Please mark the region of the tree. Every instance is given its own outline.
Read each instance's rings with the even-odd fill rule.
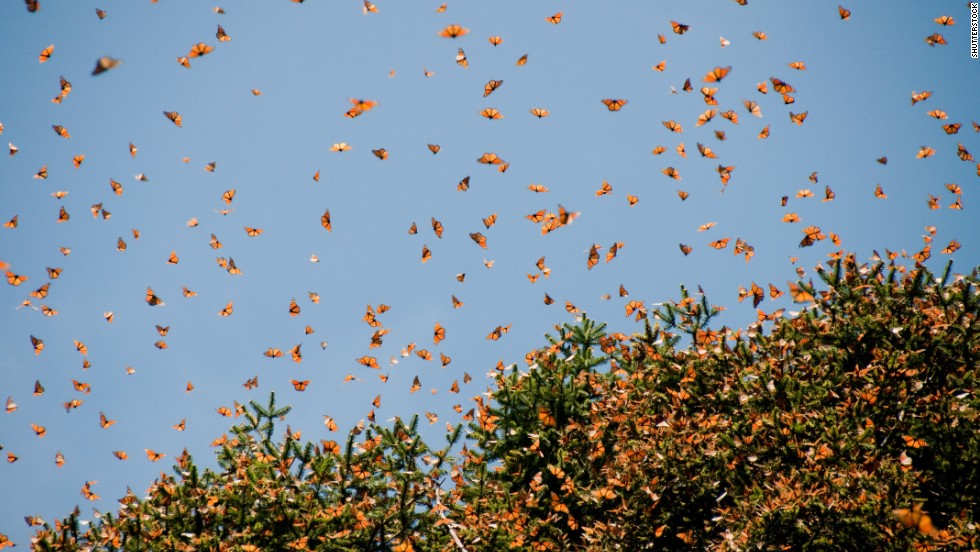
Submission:
[[[332,441],[302,444],[298,432],[274,439],[274,425],[289,409],[253,403],[244,423],[217,441],[220,472],[199,471],[188,454],[179,457],[174,476],[160,477],[142,501],[130,493],[116,517],[105,513],[83,533],[76,513],[35,533],[37,549],[400,550],[746,550],[903,550],[976,549],[980,544],[977,523],[980,488],[980,340],[977,274],[952,278],[949,265],[938,279],[922,266],[906,267],[878,260],[862,265],[843,254],[817,270],[820,286],[801,282],[792,287],[802,311],[791,317],[759,311],[758,321],[743,329],[710,328],[721,309],[681,288],[681,298],[648,313],[644,331],[627,337],[589,319],[558,327],[546,346],[527,355],[527,370],[500,365],[489,399],[480,397],[457,460],[449,455],[462,435],[461,426],[447,435],[447,446],[433,451],[416,433],[417,420],[352,430],[343,449]]]

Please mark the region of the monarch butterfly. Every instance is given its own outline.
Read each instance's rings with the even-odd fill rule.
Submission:
[[[146,293],[145,299],[148,305],[153,306],[164,306],[165,304],[153,291],[150,287],[148,287]]]
[[[759,139],[766,139],[769,137],[770,133],[770,125],[766,125],[760,132],[757,137]]]
[[[790,62],[788,65],[790,68],[802,71],[806,69],[805,63],[801,61],[797,61],[793,62]]]
[[[456,57],[456,63],[464,68],[468,68],[469,64],[465,53],[462,48],[459,48]]]
[[[680,180],[681,178],[678,171],[673,167],[669,166],[669,167],[662,169],[663,174],[671,178],[676,180]]]
[[[441,147],[440,145],[436,144],[427,144],[428,149],[435,155],[436,154],[440,151]]]
[[[937,109],[927,112],[927,115],[940,120],[944,120],[948,118],[947,113],[940,109]]]
[[[48,47],[42,50],[39,55],[39,63],[44,63],[49,60],[54,50],[54,46],[53,44]]]
[[[530,111],[531,114],[536,117],[541,118],[547,117],[551,113],[547,109],[541,108],[532,108]]]
[[[651,67],[652,69],[659,72],[663,72],[665,70],[666,66],[666,60],[663,60],[659,63]]]
[[[105,18],[107,14],[108,13],[104,10],[97,8],[95,10],[97,17],[101,20]]]
[[[378,159],[382,160],[386,160],[388,157],[388,153],[386,149],[385,148],[382,148],[378,149],[373,149],[372,152]]]
[[[413,235],[417,234],[418,230],[417,231],[417,226],[415,222],[414,221],[408,231],[408,234]]]
[[[682,24],[675,21],[670,21],[674,34],[682,35],[690,29],[689,25]]]
[[[792,223],[799,222],[800,218],[797,213],[786,213],[782,218],[782,222]]]
[[[166,456],[164,453],[160,453],[147,448],[145,450],[148,460],[155,462]]]
[[[523,54],[518,60],[515,65],[518,66],[522,66],[526,64],[528,59],[528,54]]]
[[[469,29],[464,28],[457,24],[447,25],[442,31],[439,32],[439,36],[447,38],[452,38],[454,39],[458,37],[463,36],[469,33]]]
[[[37,436],[37,437],[42,438],[46,435],[46,429],[44,426],[40,426],[32,423],[31,425]]]
[[[186,68],[191,68],[191,65],[188,58],[185,56],[181,56],[177,58],[176,57],[177,62],[181,65]]]
[[[563,12],[558,12],[553,15],[546,18],[546,22],[547,21],[553,24],[558,24],[562,21]]]
[[[295,390],[300,392],[305,391],[311,380],[296,380],[294,379],[289,381],[293,386]]]
[[[324,213],[321,217],[321,226],[328,231],[332,231],[331,215],[330,214],[329,209],[326,209]]]
[[[714,94],[719,90],[716,88],[703,87],[699,90],[702,93],[705,104],[710,105],[718,105],[718,101],[714,98]]]
[[[957,123],[952,124],[944,125],[943,124],[943,128],[946,133],[950,135],[957,134],[959,129],[961,128],[961,124]]]
[[[92,501],[99,500],[101,497],[93,492],[91,490],[91,486],[98,482],[96,481],[86,481],[81,490],[81,494],[88,500]]]
[[[491,120],[496,119],[500,119],[504,117],[497,109],[491,108],[486,108],[480,112],[480,115]]]
[[[611,194],[613,189],[611,185],[604,179],[602,182],[601,188],[595,192],[595,193],[598,198],[599,196]]]
[[[720,45],[723,49],[731,44],[729,40],[725,39],[724,37],[720,37]]]
[[[488,38],[488,39],[491,44],[491,45],[496,46],[503,42],[503,39],[499,36],[492,36]]]
[[[462,307],[465,304],[454,295],[451,296],[453,307],[454,309]]]
[[[698,150],[702,156],[708,158],[713,159],[717,159],[717,155],[710,149],[712,148],[707,147],[700,143],[697,143]]]
[[[767,35],[765,32],[757,31],[752,33],[752,37],[753,36],[759,40],[767,40]]]
[[[28,276],[19,275],[9,271],[6,271],[5,274],[7,278],[8,284],[14,286],[18,286],[25,281],[28,280]]]
[[[155,347],[162,350],[169,348],[166,342],[162,340],[159,340],[154,343]]]
[[[927,99],[932,95],[932,91],[924,91],[920,93],[913,91],[911,96],[911,100],[913,107],[917,102],[923,101]]]
[[[231,37],[226,33],[223,27],[220,24],[217,26],[216,37],[220,42],[231,41]]]
[[[73,164],[75,168],[79,168],[85,158],[85,155],[81,154],[73,156]]]
[[[489,80],[485,86],[484,91],[484,97],[487,97],[503,84],[503,80]]]
[[[497,219],[497,215],[498,214],[494,213],[489,216],[488,217],[483,219],[483,222],[486,228],[488,229],[494,225]]]
[[[938,44],[941,45],[946,45],[947,43],[943,36],[939,33],[935,33],[926,37],[925,36],[925,41],[929,46],[933,47]]]
[[[591,270],[599,261],[599,257],[598,250],[601,246],[597,244],[593,244],[590,249],[588,253],[587,264],[587,269]]]
[[[807,117],[808,111],[801,112],[803,113],[795,114],[789,111],[789,114],[791,121],[799,126],[802,126],[803,122]]]
[[[957,154],[960,159],[964,161],[973,161],[974,157],[970,153],[963,145],[962,143],[958,143]]]
[[[71,137],[67,129],[60,125],[52,125],[53,130],[60,136],[67,139]]]
[[[951,240],[946,248],[941,251],[943,254],[951,254],[958,250],[961,246],[960,242],[955,240]]]
[[[499,165],[505,162],[494,153],[484,153],[483,156],[477,159],[477,162],[483,164],[488,164]]]
[[[606,99],[602,99],[602,103],[606,105],[607,109],[610,111],[618,111],[629,102],[624,99],[614,99],[608,98]]]
[[[721,115],[724,119],[730,120],[733,124],[738,124],[738,115],[732,110],[727,110],[729,111],[722,112]]]
[[[353,148],[345,142],[339,142],[341,143],[336,143],[331,146],[330,151],[341,152],[348,151]]]
[[[838,7],[839,15],[841,20],[847,20],[850,18],[851,12],[850,10],[843,7],[843,6],[839,5]]]
[[[103,56],[97,60],[96,65],[92,72],[92,75],[98,75],[109,70],[114,68],[118,66],[121,62],[120,60],[114,59],[108,56]]]
[[[433,217],[431,219],[431,224],[433,231],[437,237],[441,239],[444,231],[444,227],[442,223]]]
[[[471,233],[469,234],[472,240],[483,249],[487,249],[486,239],[481,233],[477,232],[478,233]]]
[[[686,256],[690,254],[693,250],[693,247],[690,246],[682,243],[679,243],[679,247],[681,252]]]
[[[253,237],[261,235],[264,231],[263,229],[259,228],[247,227],[247,225],[244,229],[246,233],[249,237]]]
[[[553,427],[557,425],[557,420],[550,410],[545,406],[540,406],[538,410],[538,418],[545,426],[549,427]]]
[[[209,54],[214,50],[214,47],[203,43],[199,43],[192,46],[187,56],[189,58],[193,58]]]
[[[606,261],[607,263],[611,261],[618,253],[619,249],[626,245],[622,242],[614,242],[610,247],[607,252]]]
[[[376,358],[369,356],[363,356],[355,360],[362,365],[370,368],[379,369],[379,366]]]
[[[727,76],[731,70],[731,66],[726,67],[715,67],[712,71],[708,72],[704,78],[704,82],[719,82]]]
[[[177,127],[182,127],[182,118],[177,111],[172,111],[174,112],[163,111],[164,115],[174,123]]]
[[[916,158],[922,158],[931,157],[935,152],[931,147],[921,146],[919,151],[916,156]]]
[[[629,206],[631,207],[635,206],[638,202],[638,197],[636,196],[631,195],[627,194],[626,196]]]
[[[4,227],[13,229],[17,227],[18,225],[18,215],[14,215],[11,219],[3,224]]]
[[[803,230],[804,236],[799,245],[799,247],[803,247],[812,246],[817,241],[821,241],[827,237],[822,233],[820,228],[815,226],[809,226]]]
[[[665,128],[672,132],[681,133],[683,132],[682,126],[678,123],[673,120],[663,121],[662,123]]]
[[[191,290],[186,287],[182,286],[182,292],[185,297],[193,297],[197,295],[197,293]]]

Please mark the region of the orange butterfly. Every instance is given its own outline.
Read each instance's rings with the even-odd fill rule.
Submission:
[[[539,108],[532,108],[530,111],[532,115],[533,115],[539,118],[547,117],[551,113],[547,109]]]
[[[719,82],[729,74],[731,70],[731,66],[726,67],[717,67],[708,73],[706,75],[703,80],[706,82]]]
[[[847,20],[849,19],[851,15],[851,11],[850,10],[843,7],[843,6],[839,5],[838,7],[840,19],[843,20]]]
[[[469,29],[464,28],[457,24],[447,25],[441,32],[440,30],[439,36],[447,38],[452,38],[454,39],[458,37],[463,36],[469,33]]]
[[[679,247],[682,253],[686,256],[690,254],[693,249],[691,246],[681,243],[680,242]]]
[[[153,306],[164,306],[165,304],[153,291],[152,289],[148,287],[146,293],[145,299],[148,305]]]
[[[166,455],[163,453],[156,452],[150,449],[146,448],[145,451],[147,456],[149,460],[155,462],[159,460]]]
[[[491,44],[491,45],[496,46],[503,42],[503,39],[499,36],[492,36],[488,38],[488,39]]]
[[[464,68],[468,68],[469,64],[465,53],[462,48],[459,48],[456,57],[456,63]]]
[[[799,126],[802,126],[803,122],[807,117],[808,111],[804,111],[804,112],[797,114],[790,112],[789,114],[791,121]]]
[[[491,120],[496,119],[502,119],[503,115],[495,108],[486,108],[480,112],[480,115]]]
[[[220,24],[217,26],[216,37],[220,42],[231,41],[231,37],[227,35],[223,27]]]
[[[49,60],[54,50],[54,46],[53,44],[48,47],[42,50],[39,55],[39,63],[44,63]]]
[[[520,57],[516,63],[516,66],[522,66],[526,64],[528,59],[528,55],[524,53],[524,55]]]
[[[682,24],[675,21],[670,21],[672,28],[674,33],[681,35],[688,31],[691,27],[688,25]]]
[[[469,234],[472,240],[482,248],[487,249],[486,239],[481,233],[477,232],[478,233],[471,233]]]
[[[485,86],[484,93],[483,97],[487,97],[503,84],[503,80],[490,80]]]
[[[182,118],[178,112],[174,111],[173,112],[163,111],[164,115],[174,123],[177,127],[182,127]]]
[[[355,360],[362,365],[370,368],[379,369],[379,366],[376,358],[369,356],[364,356]]]
[[[281,350],[277,348],[269,348],[262,354],[269,358],[278,358],[284,356]]]
[[[294,379],[290,381],[293,386],[295,390],[300,392],[305,391],[311,380],[296,380]]]
[[[321,217],[321,223],[322,227],[328,231],[332,231],[331,216],[328,208]]]
[[[388,157],[388,153],[386,149],[382,148],[378,149],[373,149],[372,152],[378,159],[382,160],[386,160]]]
[[[546,22],[547,21],[553,24],[558,24],[562,21],[563,12],[558,12],[553,15],[546,18]]]
[[[457,191],[467,191],[469,188],[470,177],[466,176],[458,183],[457,187]]]
[[[607,109],[610,111],[618,111],[629,102],[624,99],[610,99],[602,99],[602,103],[606,105]]]
[[[209,54],[214,50],[214,47],[203,43],[198,43],[193,46],[187,56],[189,58],[193,58]]]

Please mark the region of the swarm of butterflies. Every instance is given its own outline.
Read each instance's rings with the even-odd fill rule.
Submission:
[[[60,234],[64,243],[36,243],[30,232],[39,226],[82,225],[89,215],[102,223],[110,221],[113,209],[126,209],[131,185],[113,175],[85,175],[91,181],[51,192],[51,207],[41,212],[15,212],[16,204],[0,200],[0,216],[3,220],[0,262],[8,288],[3,294],[4,343],[12,343],[41,360],[49,348],[74,350],[81,361],[81,369],[72,369],[68,381],[73,395],[59,404],[81,424],[94,424],[109,432],[118,421],[105,412],[89,408],[85,401],[100,392],[88,379],[92,365],[87,344],[80,338],[64,344],[48,337],[45,324],[25,323],[25,316],[37,316],[53,322],[72,305],[59,306],[57,290],[72,273],[58,266],[57,258],[70,259],[76,266],[85,264],[84,252],[72,253],[72,235]],[[669,145],[655,145],[649,153],[658,165],[658,184],[677,188],[674,208],[681,208],[694,191],[687,176],[681,170],[688,155],[712,166],[719,193],[740,184],[736,162],[724,157],[727,125],[753,125],[755,141],[776,140],[779,132],[806,128],[812,121],[800,75],[809,70],[804,59],[787,59],[784,72],[778,75],[759,75],[754,90],[725,90],[725,80],[740,68],[719,63],[705,73],[680,78],[662,93],[696,97],[701,107],[697,112],[676,113],[650,125],[656,137]],[[322,376],[324,390],[335,384],[372,381],[371,386],[387,384],[391,369],[410,358],[453,372],[442,392],[461,394],[460,384],[472,383],[471,368],[457,368],[442,343],[455,329],[438,321],[427,322],[424,339],[400,343],[389,359],[378,352],[394,328],[385,325],[385,314],[399,307],[397,297],[367,305],[360,320],[342,320],[341,324],[366,325],[372,335],[340,370]],[[453,228],[438,214],[405,226],[403,232],[417,240],[412,253],[413,263],[429,264],[439,253],[439,248],[431,245],[446,233],[462,232],[482,254],[508,245],[494,238],[495,225],[533,227],[533,235],[565,232],[576,220],[589,218],[594,209],[586,202],[574,205],[555,200],[527,208],[519,219],[494,212],[473,217],[473,228]],[[3,127],[2,118],[8,106],[0,106],[0,134],[8,135],[8,160],[16,160],[20,148],[14,143],[41,133],[54,140],[75,140],[56,110],[72,110],[72,89],[96,91],[101,83],[131,69],[123,51],[99,56],[84,68],[59,65],[58,35],[52,32],[52,43],[39,49],[36,62],[43,65],[52,84],[52,121],[38,121],[31,128]],[[20,406],[43,396],[47,387],[63,387],[55,374],[38,372],[33,388],[1,387],[7,394],[0,432],[0,445],[8,465],[27,460],[41,474],[49,461],[32,453],[30,442],[11,438],[26,427],[40,440],[49,435],[45,424],[16,416]],[[213,252],[214,263],[231,277],[248,282],[248,265],[262,263],[242,247],[224,254],[217,221],[234,218],[238,191],[231,183],[202,210],[215,211],[217,216],[200,220],[196,217],[181,223]],[[494,34],[475,40],[469,27],[444,19],[453,13],[450,5],[432,5],[432,35],[445,40],[444,58],[455,61],[454,70],[473,73],[481,70],[465,53],[480,50],[480,58],[509,55],[504,44],[512,38]],[[941,155],[945,163],[976,163],[969,144],[980,131],[980,123],[966,120],[963,113],[949,114],[931,101],[932,91],[911,91],[911,107],[934,121],[943,134],[956,138],[968,133],[952,147],[923,145],[910,156],[920,160]],[[779,204],[781,221],[789,225],[793,250],[800,251],[826,240],[840,247],[843,239],[834,229],[813,225],[791,207],[801,201],[832,203],[842,190],[819,184],[818,171],[810,173],[807,185],[795,193],[772,198],[772,206]],[[211,11],[213,34],[190,44],[174,45],[172,62],[187,70],[199,71],[225,48],[234,48],[242,40],[233,41],[234,27],[224,25],[225,8],[214,7]],[[151,273],[181,263],[186,255],[171,247],[168,254],[161,254],[154,267],[134,267],[132,277],[147,280],[142,301],[148,309],[174,309],[216,290],[196,289],[192,285],[166,290],[151,284]],[[686,232],[668,252],[659,251],[655,254],[679,263],[690,255],[728,252],[747,263],[752,261],[758,245],[735,233],[694,242]],[[783,279],[784,283],[743,282],[734,301],[750,300],[759,322],[782,317],[784,309],[767,312],[758,309],[765,299],[776,300],[788,292],[792,300],[803,305],[814,299],[803,287]],[[416,151],[392,151],[378,144],[368,147],[340,141],[323,145],[330,156],[365,156],[357,162],[385,163],[392,156],[446,157],[441,144],[419,138]],[[49,178],[75,169],[84,171],[87,156],[79,151],[68,159],[53,158],[25,173],[0,164],[3,186],[42,185]],[[257,362],[263,357],[269,361],[302,363],[312,345],[327,350],[327,341],[310,337],[317,332],[311,324],[303,324],[302,334],[295,337],[296,345],[246,343]],[[584,244],[581,251],[577,278],[622,255],[651,253],[641,249],[639,236],[629,239]],[[555,272],[543,254],[526,266],[494,267],[495,259],[483,259],[483,270],[516,273],[522,285],[544,287]],[[593,202],[618,201],[624,213],[640,204],[642,189],[634,184],[619,184],[596,176]],[[938,227],[929,224],[918,252],[884,251],[892,260],[903,255],[923,264],[935,253],[953,255],[962,245],[955,239],[932,246]],[[922,208],[926,210],[964,209],[964,185],[948,182],[943,189],[924,193]],[[666,17],[655,30],[658,43],[709,40],[697,34],[697,22],[679,22]],[[600,111],[607,117],[629,117],[630,109],[650,98],[609,96],[594,98],[592,105],[579,105],[576,109]],[[335,112],[338,119],[385,118],[384,100],[353,97]],[[446,299],[440,309],[465,309],[466,272],[452,272],[437,280]],[[282,318],[288,322],[320,304],[320,291],[292,289],[292,298],[282,305]],[[632,297],[624,284],[600,297],[611,302],[615,294],[622,299],[625,316],[637,322],[649,317],[651,305]],[[507,173],[512,163],[494,151],[476,151],[465,161],[473,170]],[[920,39],[927,48],[948,47],[946,36],[958,21],[950,15],[936,14],[934,31]],[[315,222],[328,238],[337,226],[367,214],[343,212],[336,207],[324,209]],[[512,320],[483,321],[480,339],[496,343],[521,322],[519,311]],[[473,417],[462,400],[453,401],[452,412],[424,411],[431,425],[440,420],[465,421]],[[135,228],[95,247],[114,249],[121,255],[140,242],[141,231]],[[489,103],[500,90],[519,87],[499,78],[491,78],[472,92],[472,97]],[[185,122],[177,101],[156,112],[160,126],[184,128]],[[507,113],[507,117],[530,117],[534,120],[566,117],[529,98],[525,114]],[[91,188],[98,186],[103,197],[83,213],[69,207],[65,199],[71,193],[92,197]],[[233,299],[216,303],[204,327],[228,317],[242,316]],[[719,48],[733,48],[735,40],[764,42],[770,39],[765,31],[755,29],[737,38],[709,38]],[[140,146],[124,136],[99,137],[139,162]],[[270,216],[264,228],[245,221],[239,225],[246,238],[258,240],[279,221]],[[284,378],[296,393],[317,388],[314,378],[262,375],[262,379]],[[466,194],[475,184],[469,175],[448,182],[446,194]],[[567,14],[561,11],[531,17],[539,26],[562,26]],[[508,60],[517,71],[534,71],[534,52],[516,55]],[[472,115],[496,125],[506,116],[500,109],[488,105]],[[105,327],[125,322],[131,313],[108,310],[97,313]],[[167,350],[170,325],[156,324],[152,344],[156,349]],[[221,417],[239,417],[245,409],[237,400],[232,404],[212,408]],[[34,14],[58,8],[47,0],[25,0],[27,12]],[[424,79],[436,81],[445,76],[429,69],[435,61],[420,60],[417,69]],[[231,384],[249,390],[259,388],[260,377],[250,372]],[[542,198],[551,191],[548,184],[525,182],[529,197]],[[408,377],[409,386],[388,393],[415,393],[423,388],[420,372]],[[887,200],[889,192],[879,183],[864,192],[869,201]],[[367,0],[356,0],[364,16],[371,17],[385,9]],[[373,422],[382,402],[382,394],[373,392],[366,416]],[[836,16],[844,33],[853,14],[845,6],[836,6]],[[72,454],[58,450],[49,462],[56,470],[71,461]],[[92,502],[101,498],[93,489],[94,480],[81,483],[81,496]],[[154,463],[169,453],[144,446],[139,455]],[[257,102],[277,101],[257,88],[242,90]],[[666,73],[670,60],[657,61],[652,50],[650,72]],[[34,263],[6,256],[20,248],[31,249]],[[717,222],[699,220],[691,229],[712,234]],[[135,450],[97,451],[125,462]],[[94,21],[111,20],[112,10],[98,7],[91,16]],[[322,415],[326,431],[337,431],[339,427],[333,416]],[[322,186],[320,168],[309,172],[309,185]],[[220,173],[221,159],[203,164],[206,173]],[[565,312],[574,316],[583,311],[569,299],[564,301]],[[557,302],[544,288],[539,296],[546,307]],[[138,185],[151,182],[148,175],[139,171],[132,180]],[[120,377],[138,377],[136,368],[126,365]],[[196,390],[192,378],[180,384],[186,394]],[[793,255],[793,270],[801,280],[806,275]],[[183,432],[190,422],[186,417],[170,427]],[[91,333],[99,328],[70,328],[78,334]],[[0,532],[0,550],[12,541]],[[886,166],[889,158],[884,155],[870,161]],[[191,163],[191,158],[175,156],[175,163]],[[394,79],[402,75],[391,68],[386,77]],[[314,252],[307,262],[320,263],[320,256]],[[698,136],[685,146],[685,133]],[[269,282],[249,282],[262,290]],[[12,530],[7,521],[0,521],[0,529]],[[378,234],[371,239],[388,240],[391,236]],[[524,354],[510,351],[504,354],[519,358]],[[78,245],[74,247],[85,252],[91,247]],[[496,370],[506,369],[502,362],[497,362]],[[745,7],[749,0],[734,0]],[[578,16],[569,8],[568,17]],[[150,208],[145,216],[155,217]],[[299,5],[306,0],[290,0]]]

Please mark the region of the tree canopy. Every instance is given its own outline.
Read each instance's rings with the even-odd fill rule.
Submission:
[[[761,313],[757,322],[741,329],[711,328],[720,308],[682,288],[680,298],[646,314],[645,331],[628,336],[587,318],[558,327],[545,346],[528,354],[526,368],[499,365],[492,390],[476,402],[467,427],[457,426],[438,447],[425,443],[417,431],[417,418],[355,428],[344,443],[304,440],[300,433],[278,425],[290,408],[252,402],[241,423],[214,442],[220,469],[202,471],[185,450],[170,475],[162,474],[141,499],[130,491],[115,514],[103,513],[83,525],[79,509],[53,525],[38,519],[32,545],[39,550],[642,550],[646,549],[791,550],[931,550],[980,547],[977,525],[980,467],[977,381],[980,362],[977,274],[953,277],[949,265],[939,277],[921,266],[906,267],[878,259],[861,265],[851,256],[840,256],[817,270],[820,281],[793,286],[800,313]]]

